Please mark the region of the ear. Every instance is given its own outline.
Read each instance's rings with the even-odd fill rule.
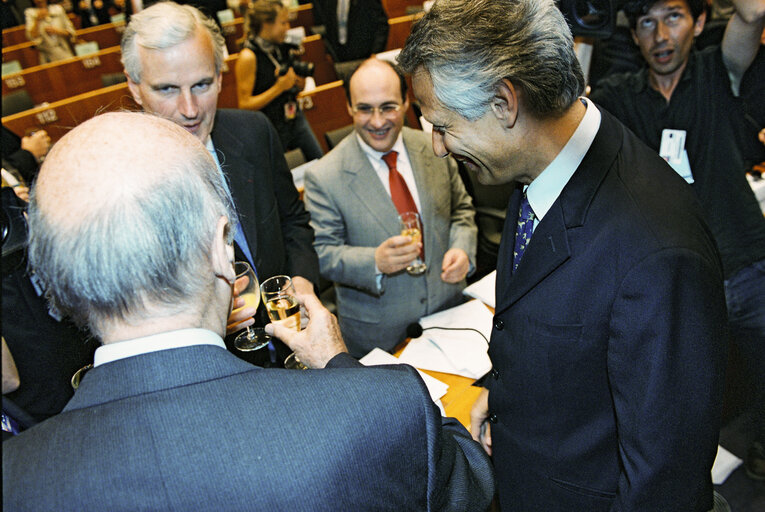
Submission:
[[[702,11],[696,20],[694,24],[694,37],[698,37],[702,32],[705,25],[706,17],[706,12]]]
[[[234,259],[234,249],[232,244],[228,243],[228,231],[233,228],[230,224],[227,217],[221,216],[217,222],[211,250],[211,260],[213,271],[216,276],[226,280],[229,284],[233,285],[236,279],[236,275],[233,267]]]
[[[127,79],[127,83],[130,91],[133,98],[137,104],[142,106],[142,101],[140,93],[139,84],[135,83],[125,71]]]
[[[503,79],[497,86],[494,95],[491,99],[491,109],[495,117],[507,128],[512,128],[517,120],[519,109],[519,90],[517,90],[511,81],[507,79]]]
[[[352,107],[349,102],[346,101],[346,105],[347,111],[350,117],[353,118],[354,114],[352,108]]]

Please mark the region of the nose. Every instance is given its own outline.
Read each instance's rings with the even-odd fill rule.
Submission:
[[[178,108],[181,115],[187,119],[195,119],[198,115],[199,111],[196,98],[190,91],[184,91],[179,95],[178,104]]]
[[[654,36],[656,41],[660,42],[664,41],[668,39],[668,27],[662,21],[658,21],[656,27]]]
[[[436,130],[432,130],[432,144],[434,153],[437,157],[442,158],[446,157],[449,153],[445,146],[443,134]]]
[[[375,108],[370,117],[369,122],[376,128],[382,128],[387,122],[386,117],[382,114],[378,108]]]

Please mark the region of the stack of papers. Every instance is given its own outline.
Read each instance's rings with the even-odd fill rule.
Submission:
[[[479,300],[494,309],[496,301],[495,297],[496,271],[495,270],[478,281],[465,288],[462,293],[465,295]]]
[[[407,363],[417,368],[464,376],[473,379],[477,379],[486,374],[492,367],[488,354],[488,344],[484,337],[489,340],[492,324],[492,313],[481,301],[473,300],[459,306],[422,318],[420,322],[424,330],[422,336],[412,339],[399,357],[400,362]],[[484,335],[471,330],[450,330],[436,329],[432,327],[453,328],[474,328]]]
[[[721,485],[736,468],[742,464],[742,460],[731,453],[718,444],[718,451],[711,471],[713,483],[715,485]]]

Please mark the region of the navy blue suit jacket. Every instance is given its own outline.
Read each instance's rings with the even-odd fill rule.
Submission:
[[[275,129],[264,115],[258,112],[230,109],[218,109],[211,136],[222,168],[227,178],[247,243],[251,251],[260,281],[272,276],[281,274],[302,276],[318,286],[319,278],[318,258],[313,247],[314,233],[309,224],[310,217],[296,189]]]
[[[712,507],[711,468],[716,452],[726,347],[726,313],[719,257],[692,190],[675,172],[603,109],[601,127],[582,163],[537,228],[515,274],[511,275],[513,242],[521,192],[511,198],[498,261],[496,312],[489,353],[495,370],[488,380],[494,458],[501,504],[504,510],[543,511],[706,511]]]
[[[420,378],[411,367],[343,368],[304,371],[256,368],[215,346],[201,345],[143,354],[104,364],[89,371],[64,412],[3,443],[3,510],[57,510],[108,511],[205,510],[240,511],[485,510],[495,490],[489,459],[456,420],[441,418]],[[335,366],[359,364],[345,355],[333,359]]]

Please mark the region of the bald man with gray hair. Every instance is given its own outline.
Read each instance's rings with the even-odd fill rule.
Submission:
[[[63,413],[3,443],[3,509],[16,511],[35,510],[132,511],[137,510],[484,510],[493,496],[493,475],[489,459],[456,420],[441,417],[416,371],[406,366],[364,368],[347,354],[335,319],[311,293],[300,295],[309,316],[308,328],[298,333],[280,325],[268,329],[286,340],[303,362],[317,370],[259,369],[231,355],[223,343],[235,279],[232,239],[237,219],[224,183],[211,155],[199,140],[172,122],[143,113],[114,113],[98,116],[74,128],[53,147],[31,192],[29,264],[45,283],[50,301],[102,340],[90,369]]]

